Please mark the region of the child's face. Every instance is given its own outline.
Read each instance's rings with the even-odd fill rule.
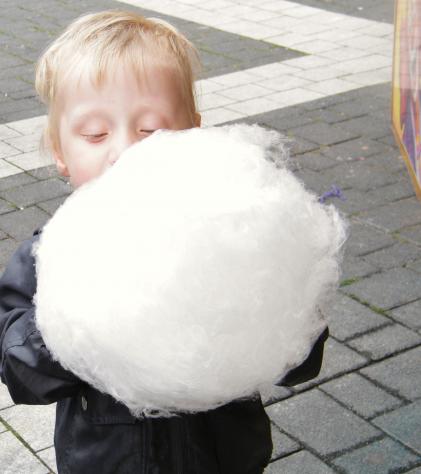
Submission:
[[[173,76],[167,71],[161,69],[149,72],[147,80],[137,80],[133,72],[124,67],[107,77],[102,86],[95,86],[88,77],[83,77],[74,87],[67,84],[59,97],[58,107],[59,124],[58,129],[59,145],[54,153],[59,173],[70,178],[71,185],[77,187],[100,175],[117,161],[122,152],[133,143],[146,137],[158,129],[180,130],[200,125],[200,116],[197,115],[196,123],[191,123],[187,107],[183,104]]]

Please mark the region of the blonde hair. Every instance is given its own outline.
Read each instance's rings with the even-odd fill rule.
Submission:
[[[58,120],[56,106],[58,90],[71,74],[90,74],[94,84],[99,86],[104,80],[109,72],[122,64],[130,66],[139,78],[143,75],[150,64],[171,69],[179,86],[181,96],[190,116],[193,125],[197,109],[194,82],[200,69],[199,57],[196,49],[176,28],[163,20],[154,18],[147,18],[132,12],[111,10],[82,16],[71,23],[67,28],[46,50],[39,59],[36,69],[35,86],[38,95],[48,108],[48,120],[43,139],[43,148],[49,148],[58,146]]]

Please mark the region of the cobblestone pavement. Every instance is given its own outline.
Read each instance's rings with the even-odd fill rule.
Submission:
[[[168,19],[183,31],[199,46],[205,66],[199,86],[204,123],[209,125],[233,121],[260,123],[282,132],[293,140],[291,166],[308,187],[320,195],[335,185],[341,188],[346,200],[331,200],[348,216],[350,227],[341,286],[328,315],[331,333],[325,352],[324,368],[317,379],[292,389],[280,388],[276,397],[267,401],[267,411],[272,421],[274,445],[273,460],[265,473],[311,474],[338,473],[374,474],[381,473],[421,473],[421,204],[415,197],[407,173],[392,136],[390,125],[391,68],[393,0],[303,0],[292,2],[280,0],[163,0],[136,0],[119,3],[111,0],[42,0],[38,2],[21,1],[1,2],[0,47],[0,265],[4,265],[13,250],[52,214],[71,191],[67,183],[58,177],[48,158],[37,152],[44,111],[33,91],[33,66],[38,54],[66,23],[81,13],[108,8],[128,8]],[[15,406],[2,385],[0,389],[0,473],[45,473],[55,471],[53,440],[54,406],[41,407]]]

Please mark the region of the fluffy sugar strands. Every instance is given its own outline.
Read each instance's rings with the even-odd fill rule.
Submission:
[[[127,405],[134,415],[165,416],[178,412],[193,412],[207,410],[236,399],[250,396],[281,379],[286,372],[303,360],[325,325],[316,309],[337,284],[339,252],[344,239],[344,225],[335,209],[320,204],[285,167],[285,152],[280,135],[255,126],[244,125],[174,132],[159,131],[126,151],[117,163],[101,177],[74,192],[45,227],[35,253],[37,269],[36,319],[47,346],[58,361],[85,381]]]

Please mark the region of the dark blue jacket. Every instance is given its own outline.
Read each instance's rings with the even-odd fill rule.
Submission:
[[[36,288],[35,262],[31,253],[32,245],[39,236],[35,234],[33,238],[24,242],[13,256],[0,281],[0,380],[7,385],[13,401],[18,404],[48,404],[57,401],[55,435],[54,439],[58,470],[60,474],[228,474],[260,474],[269,461],[272,448],[269,420],[259,398],[233,402],[214,410],[192,415],[185,415],[169,418],[153,418],[135,419],[125,406],[117,402],[110,396],[99,392],[83,382],[52,359],[34,322],[34,307],[32,301]],[[328,334],[327,329],[316,343],[306,361],[287,375],[281,384],[291,385],[305,381],[317,375],[320,369],[324,342]]]

